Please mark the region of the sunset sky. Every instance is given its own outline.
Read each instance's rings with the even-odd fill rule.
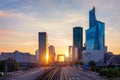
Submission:
[[[93,8],[93,4],[95,5],[96,9],[96,13],[97,19],[103,22],[105,22],[105,40],[106,44],[108,47],[108,51],[111,51],[119,55],[120,51],[120,0],[94,0],[94,2],[91,0],[0,0],[0,52],[13,52],[14,50],[18,50],[22,52],[29,52],[33,54],[35,53],[35,51],[38,47],[38,32],[47,32],[48,35],[49,45],[54,45],[56,49],[56,53],[59,54],[64,54],[68,53],[68,46],[72,45],[72,30],[74,26],[82,26],[84,31],[84,43],[85,41],[85,30],[89,27],[88,18],[89,11]]]

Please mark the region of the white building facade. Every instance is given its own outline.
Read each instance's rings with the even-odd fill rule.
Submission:
[[[8,52],[10,53],[6,52],[2,52],[0,56],[0,60],[7,60],[9,58],[13,58],[14,59],[19,63],[37,63],[37,60],[35,55],[31,55],[30,53],[24,53],[17,51],[13,52]]]
[[[82,52],[82,62],[85,64],[87,64],[91,61],[95,61],[97,65],[101,65],[104,64],[104,51],[96,50],[90,51],[86,51],[86,50]]]

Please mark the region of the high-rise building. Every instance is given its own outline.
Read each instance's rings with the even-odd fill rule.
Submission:
[[[48,53],[47,54],[48,50],[48,37],[46,32],[39,32],[38,35],[38,43],[39,57],[39,61],[40,65],[44,65],[46,62],[46,56]]]
[[[82,59],[81,58],[81,53],[83,49],[83,28],[81,27],[74,27],[73,30],[73,46],[77,48],[78,50],[78,60]]]
[[[97,20],[95,14],[95,7],[93,7],[93,8],[89,13],[89,29],[86,30],[86,50],[100,50],[104,51],[105,49],[104,50],[105,44],[105,38],[104,38],[105,36],[105,32],[104,27],[106,25],[102,22]]]
[[[73,58],[72,59],[74,62],[78,60],[78,48],[74,47],[73,48]]]
[[[34,52],[36,53],[36,58],[38,62],[39,60],[39,50],[38,49]]]
[[[69,47],[69,62],[74,62],[78,60],[78,49],[76,47],[70,46]]]
[[[107,49],[108,47],[106,45],[104,49],[106,50],[104,50],[105,52],[106,53],[107,53]]]
[[[52,64],[55,62],[55,47],[52,45],[50,45],[49,48],[49,63]]]
[[[72,61],[73,53],[73,46],[69,46],[69,61],[71,62]]]

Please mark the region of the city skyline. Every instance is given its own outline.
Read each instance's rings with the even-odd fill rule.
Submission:
[[[28,52],[35,53],[36,50],[38,46],[38,42],[37,33],[40,32],[47,32],[49,37],[48,38],[49,45],[54,45],[56,49],[56,53],[59,54],[64,54],[68,53],[68,46],[72,45],[72,30],[74,26],[81,26],[83,27],[84,39],[83,41],[85,42],[85,31],[89,26],[89,17],[88,13],[90,9],[91,10],[93,6],[92,1],[88,0],[84,1],[85,0],[75,0],[71,1],[67,0],[60,0],[62,1],[56,0],[57,1],[49,0],[44,1],[42,0],[38,0],[34,1],[32,0],[28,1],[24,0],[23,1],[19,0],[3,0],[5,1],[0,1],[0,34],[0,52],[11,52],[15,50],[18,50],[24,52]],[[108,51],[111,51],[115,53],[120,53],[119,47],[120,48],[119,42],[120,38],[119,31],[119,27],[120,23],[118,21],[120,20],[119,13],[120,13],[119,6],[120,1],[106,0],[107,1],[101,0],[99,1],[95,1],[94,6],[95,4],[96,10],[96,15],[98,18],[98,20],[105,22],[105,32],[106,30],[105,37],[105,43],[108,47]]]

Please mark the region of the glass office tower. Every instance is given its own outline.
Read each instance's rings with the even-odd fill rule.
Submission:
[[[81,58],[81,53],[83,49],[83,28],[81,27],[74,27],[73,30],[73,46],[77,48],[78,48],[78,60],[82,59]]]
[[[95,7],[93,7],[93,8],[89,13],[89,29],[86,30],[86,50],[100,50],[104,51],[105,41],[105,37],[104,39],[105,35],[104,37],[105,31],[104,29],[105,25],[103,22],[97,20],[95,14]]]
[[[46,56],[48,49],[48,37],[46,32],[39,32],[38,35],[38,45],[39,57],[39,61],[40,65],[42,65],[46,64]]]

